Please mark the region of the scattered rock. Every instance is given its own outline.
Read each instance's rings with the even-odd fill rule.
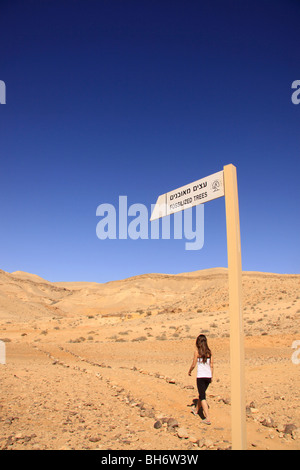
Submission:
[[[297,430],[297,426],[296,425],[291,423],[292,424],[286,424],[283,432],[284,434],[288,434],[292,435],[293,432]]]
[[[185,428],[181,427],[177,429],[177,436],[182,439],[188,439],[189,436],[187,430]]]
[[[284,432],[285,427],[286,425],[282,423],[281,423],[277,426],[277,430],[278,432],[283,434]]]
[[[271,428],[277,428],[277,426],[274,422],[273,418],[271,417],[267,417],[260,421],[263,426]]]
[[[175,379],[169,378],[167,377],[166,379],[167,383],[172,384],[176,384],[176,383]]]
[[[207,438],[203,439],[203,441],[201,447],[212,448],[214,447],[214,443],[211,439]]]
[[[170,418],[167,420],[167,424],[168,428],[174,428],[179,426],[178,422],[177,420],[173,418]]]
[[[142,410],[141,413],[143,412],[144,414],[143,416],[150,418],[155,418],[155,411],[152,409],[144,409],[146,410]]]
[[[96,437],[90,437],[89,440],[90,442],[95,443],[100,441],[101,439],[102,438],[98,436]]]
[[[200,448],[204,447],[205,443],[205,439],[203,437],[201,440],[200,438],[197,442],[198,447]]]
[[[230,405],[231,401],[230,403],[230,399],[226,398],[222,398],[224,399],[222,400],[225,405]]]

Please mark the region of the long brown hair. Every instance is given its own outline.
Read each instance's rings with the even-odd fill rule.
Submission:
[[[207,339],[205,335],[204,334],[200,334],[197,338],[196,342],[196,346],[198,350],[199,357],[202,359],[203,363],[206,363],[208,358],[211,358],[212,354],[210,349],[208,346]]]

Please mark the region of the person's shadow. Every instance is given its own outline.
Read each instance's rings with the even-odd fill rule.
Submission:
[[[198,414],[203,421],[205,418],[203,411],[202,406],[200,406]],[[193,399],[193,401],[191,405],[189,405],[187,406],[194,407],[196,408],[198,400],[199,399]]]

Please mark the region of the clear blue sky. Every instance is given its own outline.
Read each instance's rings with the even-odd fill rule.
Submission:
[[[228,162],[236,165],[238,174],[243,269],[285,273],[299,273],[300,197],[300,106],[291,103],[292,81],[300,79],[300,2],[296,0],[210,1],[58,0],[28,1],[0,0],[0,79],[6,83],[6,105],[0,105],[0,179],[1,201],[0,268],[9,272],[21,270],[37,274],[51,281],[89,281],[104,282],[150,272],[176,273],[227,265],[224,197],[205,204],[205,242],[200,251],[186,251],[184,240],[99,240],[96,236],[96,208],[103,203],[117,204],[119,195],[128,195],[128,204],[142,203],[150,207],[158,195],[221,170]]]

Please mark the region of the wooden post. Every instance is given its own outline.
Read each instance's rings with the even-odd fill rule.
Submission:
[[[224,182],[225,196],[227,239],[228,263],[229,293],[230,327],[230,351],[231,373],[231,402],[232,450],[245,450],[247,445],[246,442],[246,415],[245,392],[244,361],[244,339],[243,322],[242,299],[242,280],[241,247],[238,196],[236,167],[231,164],[224,166]]]

